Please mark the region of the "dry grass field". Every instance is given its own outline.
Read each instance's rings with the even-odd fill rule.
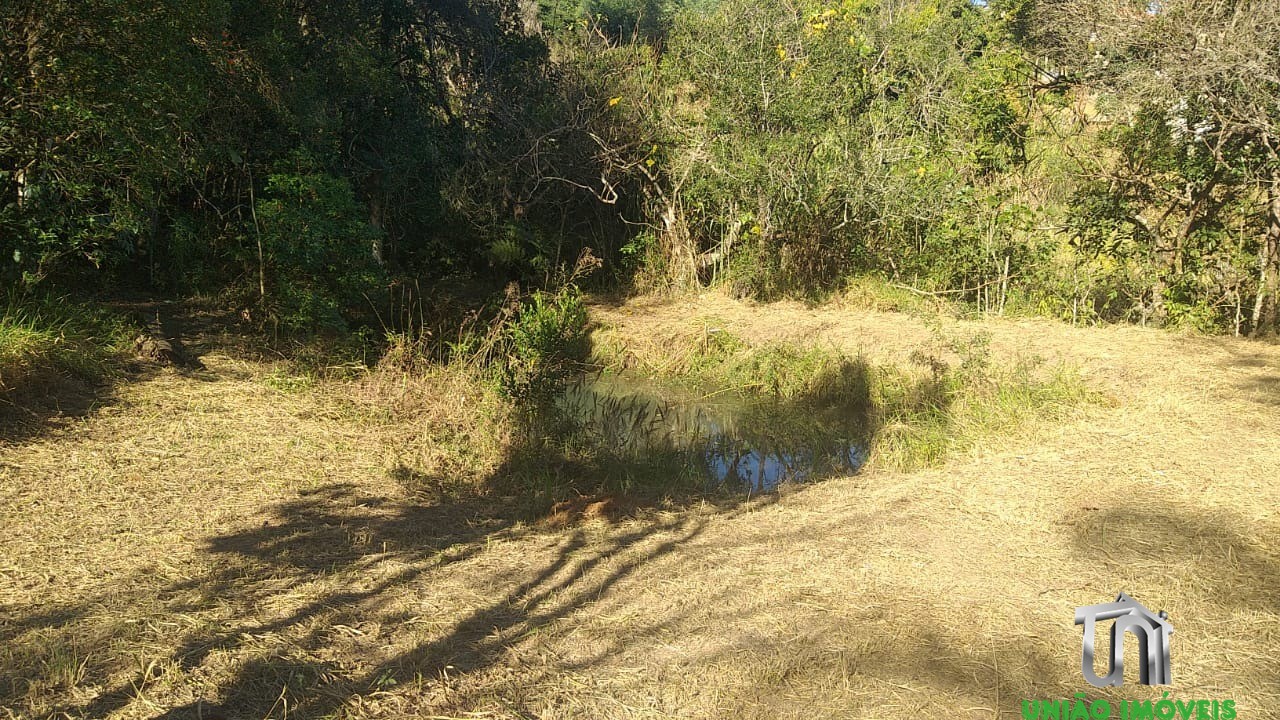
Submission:
[[[1108,401],[988,439],[929,469],[901,472],[873,464],[859,474],[735,501],[683,501],[552,522],[533,520],[511,500],[423,490],[405,479],[402,459],[429,457],[432,426],[467,414],[469,400],[442,383],[373,388],[366,379],[309,382],[209,339],[195,345],[205,369],[155,369],[118,385],[100,402],[38,431],[8,432],[0,454],[0,717],[19,718],[900,718],[1017,718],[1023,698],[1160,697],[1134,682],[1101,694],[1083,683],[1074,607],[1109,601],[1121,590],[1171,615],[1175,698],[1235,698],[1242,718],[1280,718],[1280,347],[1235,339],[1187,337],[1130,327],[1084,329],[1047,321],[937,321],[989,334],[996,359],[1032,354],[1073,365]],[[592,309],[601,329],[643,347],[693,324],[725,327],[744,339],[824,343],[886,361],[904,360],[930,338],[930,320],[842,305],[750,304],[710,295],[676,300],[645,298]],[[382,412],[398,403],[426,408],[417,412]]]

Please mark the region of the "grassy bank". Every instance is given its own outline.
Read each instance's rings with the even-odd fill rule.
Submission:
[[[68,379],[88,383],[101,382],[115,373],[132,340],[129,326],[124,320],[103,310],[62,298],[11,298],[0,301],[0,359],[0,397],[11,399],[41,393]]]
[[[629,328],[602,326],[595,331],[593,362],[608,369],[684,381],[704,388],[824,401],[863,403],[871,418],[874,464],[887,468],[909,469],[931,465],[992,435],[1032,422],[1059,419],[1081,404],[1101,401],[1101,396],[1089,390],[1073,367],[1050,365],[1035,357],[992,359],[988,337],[982,333],[958,333],[931,326],[930,341],[912,352],[905,362],[878,359],[819,344],[794,341],[751,342],[721,326],[725,324],[711,317],[692,320],[683,328],[639,337]]]
[[[655,419],[653,409],[637,408],[630,396],[603,410],[611,415],[606,430],[566,411],[557,402],[578,373],[602,372],[676,389],[673,403],[722,397],[763,406],[768,418],[755,417],[768,441],[789,440],[809,431],[768,427],[815,415],[828,427],[862,423],[872,467],[901,470],[932,466],[995,435],[1064,418],[1080,406],[1101,401],[1073,368],[1028,357],[994,358],[984,333],[948,331],[931,324],[929,340],[902,359],[887,359],[795,339],[752,342],[708,316],[645,334],[599,321],[586,333],[587,316],[576,295],[551,296],[511,308],[455,346],[450,358],[431,360],[404,338],[393,338],[381,363],[370,372],[323,388],[277,376],[271,381],[275,387],[321,392],[340,398],[350,416],[383,428],[394,448],[389,472],[407,489],[435,498],[477,494],[513,498],[528,518],[540,517],[564,500],[582,497],[627,497],[645,502],[669,502],[710,492],[695,453],[666,439],[640,446],[626,441]]]
[[[604,323],[594,325],[588,339],[581,332],[586,315],[562,299],[514,310],[469,342],[449,362],[426,362],[404,341],[393,342],[379,367],[336,390],[354,416],[383,427],[396,441],[391,473],[406,488],[435,498],[477,494],[513,498],[529,519],[543,516],[564,500],[583,497],[626,497],[645,503],[679,501],[710,493],[698,453],[665,437],[655,442],[629,443],[659,414],[624,397],[604,409],[606,428],[566,412],[556,402],[577,372],[604,372],[677,389],[667,399],[677,404],[714,398],[757,405],[757,440],[790,443],[813,428],[782,427],[815,416],[819,426],[866,437],[871,466],[899,470],[933,466],[996,435],[1063,419],[1080,406],[1101,401],[1073,368],[1028,357],[993,359],[986,335],[931,329],[930,340],[903,359],[876,358],[826,345],[790,340],[753,343],[708,318],[691,321],[684,328],[639,334]]]

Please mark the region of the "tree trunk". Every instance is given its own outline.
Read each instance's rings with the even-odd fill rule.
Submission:
[[[371,250],[373,258],[379,265],[385,265],[385,250],[384,246],[385,232],[385,204],[381,192],[376,192],[371,197],[369,203],[369,223],[377,231],[373,237]]]
[[[1166,302],[1166,296],[1168,289],[1168,277],[1173,272],[1175,263],[1175,253],[1167,247],[1157,247],[1156,255],[1157,265],[1155,278],[1152,283],[1151,288],[1152,298],[1150,308],[1143,321],[1144,326],[1148,321],[1159,327],[1165,325],[1168,317]]]
[[[1277,330],[1277,296],[1280,289],[1280,177],[1273,177],[1268,187],[1268,216],[1267,229],[1259,250],[1259,277],[1258,292],[1253,313],[1253,336],[1273,335]]]
[[[1155,265],[1153,278],[1150,285],[1151,303],[1142,308],[1141,324],[1145,326],[1152,322],[1157,326],[1163,326],[1167,319],[1166,297],[1169,279],[1175,271],[1178,253],[1175,249],[1175,240],[1169,237],[1165,229],[1165,220],[1172,211],[1172,208],[1165,211],[1158,221],[1149,221],[1140,214],[1131,218],[1136,227],[1150,244]]]
[[[675,202],[668,200],[662,214],[663,229],[662,234],[662,245],[667,259],[669,278],[676,287],[684,288],[695,287],[698,283],[696,253],[682,214]]]
[[[8,100],[9,108],[15,117],[30,111],[40,91],[44,65],[41,54],[43,45],[41,18],[32,6],[18,6],[9,13],[0,29],[0,35],[13,42],[0,43],[0,62],[7,66],[6,75],[14,80],[15,86],[11,87],[12,95]],[[23,129],[19,128],[13,136],[14,145],[26,147],[0,159],[0,170],[5,170],[9,179],[0,189],[21,209],[28,196],[28,186],[33,179],[40,137],[23,136]]]

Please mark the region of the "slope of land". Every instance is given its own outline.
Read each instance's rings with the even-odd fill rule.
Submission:
[[[1085,407],[1054,426],[1039,422],[918,472],[877,469],[742,502],[655,508],[618,522],[592,520],[562,528],[520,522],[499,503],[409,494],[397,475],[395,453],[415,431],[351,414],[329,391],[290,387],[276,365],[206,347],[201,371],[163,370],[120,386],[111,400],[52,431],[13,438],[0,448],[0,702],[11,717],[129,718],[290,717],[681,718],[1018,717],[1023,698],[1066,698],[1087,688],[1080,674],[1075,606],[1105,602],[1122,589],[1173,619],[1174,696],[1237,700],[1242,718],[1271,717],[1280,696],[1280,347],[1235,339],[1183,337],[1139,328],[1073,328],[1045,321],[941,321],[832,305],[748,304],[712,295],[672,300],[645,298],[594,308],[594,320],[636,343],[659,342],[692,325],[727,328],[742,338],[829,344],[887,361],[906,361],[932,332],[989,333],[994,359],[1033,355],[1072,365],[1111,402]],[[1155,699],[1152,689],[1128,684],[1105,697]]]

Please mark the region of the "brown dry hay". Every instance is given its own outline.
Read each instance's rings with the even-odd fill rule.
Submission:
[[[743,504],[650,511],[633,520],[545,528],[522,525],[496,501],[415,497],[388,470],[442,422],[467,428],[468,411],[441,390],[434,402],[417,386],[343,384],[287,394],[269,385],[277,367],[206,354],[210,382],[168,371],[119,389],[120,400],[70,427],[0,449],[0,704],[16,717],[195,718],[224,709],[226,717],[757,718],[1017,717],[1022,698],[1068,698],[1073,693],[1152,699],[1159,694],[1134,685],[1100,694],[1082,682],[1072,609],[1127,591],[1154,609],[1167,609],[1174,624],[1174,694],[1180,698],[1235,698],[1245,719],[1269,717],[1280,704],[1280,561],[1277,472],[1280,458],[1280,352],[1273,346],[1230,339],[1189,338],[1135,328],[1076,329],[1044,321],[996,320],[978,323],[945,321],[950,331],[989,331],[996,358],[1029,353],[1071,363],[1118,403],[1084,409],[1056,426],[1039,423],[986,443],[938,468],[906,474],[876,470]],[[751,305],[714,295],[674,300],[644,299],[594,311],[596,319],[637,342],[676,336],[706,316],[745,339],[826,342],[879,359],[903,360],[932,340],[925,323],[909,316],[831,306]]]

